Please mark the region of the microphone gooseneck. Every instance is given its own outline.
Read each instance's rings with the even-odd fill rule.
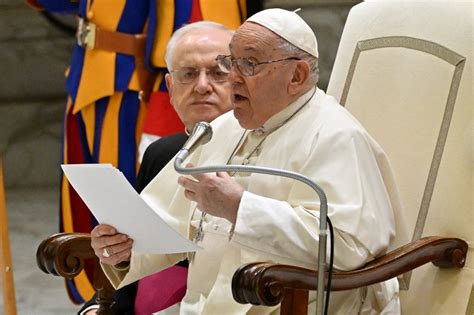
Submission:
[[[208,142],[212,136],[212,127],[207,123],[200,122],[193,129],[191,136],[177,155],[174,162],[174,167],[177,172],[184,175],[220,172],[236,172],[255,173],[280,176],[290,178],[304,183],[311,187],[317,194],[320,200],[320,224],[318,258],[318,279],[317,302],[317,314],[323,314],[324,306],[324,277],[326,258],[327,226],[328,217],[327,216],[327,200],[325,192],[313,181],[309,178],[301,174],[291,171],[277,169],[265,167],[260,167],[245,165],[206,166],[202,167],[185,168],[181,166],[186,158],[197,146]]]

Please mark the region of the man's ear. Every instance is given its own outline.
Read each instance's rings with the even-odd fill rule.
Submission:
[[[310,67],[307,61],[301,60],[296,61],[296,66],[292,74],[290,82],[288,86],[288,93],[291,95],[296,95],[300,93],[302,89],[306,88],[307,81],[310,79]]]
[[[168,72],[165,76],[165,82],[168,92],[170,100],[170,103],[173,105],[172,97],[173,93],[173,85],[171,76]]]

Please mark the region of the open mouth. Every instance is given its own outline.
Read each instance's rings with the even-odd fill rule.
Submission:
[[[233,101],[236,103],[246,101],[248,98],[240,94],[234,93],[233,96]]]

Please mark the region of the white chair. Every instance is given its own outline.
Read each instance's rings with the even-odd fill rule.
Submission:
[[[351,9],[342,36],[327,92],[337,98],[366,128],[383,147],[391,160],[403,204],[402,212],[396,214],[397,236],[393,248],[410,243],[358,271],[334,274],[333,289],[357,287],[399,275],[403,314],[474,314],[474,263],[472,258],[474,234],[473,209],[473,88],[472,78],[473,46],[473,3],[469,1],[379,1],[362,2]],[[236,300],[243,303],[274,305],[283,300],[281,314],[306,314],[307,297],[299,289],[316,290],[316,272],[287,266],[264,264],[253,264],[243,267],[235,274],[233,290]],[[427,263],[431,261],[442,267],[465,267],[461,269],[443,269]],[[435,235],[442,238],[419,239],[427,235]],[[445,262],[436,261],[441,257]]]
[[[468,314],[468,302],[470,298],[470,314],[474,314],[474,263],[472,259],[472,248],[474,239],[473,176],[473,118],[472,109],[474,104],[472,74],[473,70],[473,1],[368,1],[353,8],[346,23],[328,88],[328,94],[335,96],[368,130],[386,151],[391,161],[404,205],[401,217],[405,218],[406,226],[400,226],[396,246],[405,243],[403,227],[409,230],[412,242],[425,235],[454,236],[464,239],[469,245],[470,251],[463,269],[455,272],[439,269],[429,264],[402,276],[401,286],[409,291],[402,292],[402,308],[405,314]]]

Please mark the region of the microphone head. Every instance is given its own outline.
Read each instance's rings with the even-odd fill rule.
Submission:
[[[209,123],[205,122],[199,122],[194,126],[192,131],[188,139],[185,143],[181,149],[177,154],[175,158],[175,168],[179,173],[184,169],[180,165],[197,147],[210,141],[213,135],[212,128]]]
[[[192,142],[198,143],[200,145],[208,143],[211,139],[213,134],[211,125],[207,122],[202,121],[197,123],[196,123],[193,128],[190,136],[189,139],[196,139]]]

